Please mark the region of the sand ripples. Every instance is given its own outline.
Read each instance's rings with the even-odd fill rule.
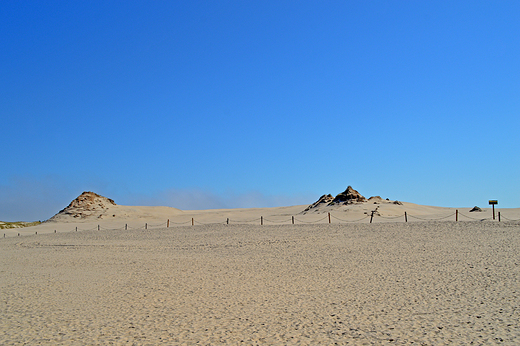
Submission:
[[[444,344],[518,344],[520,340],[519,318],[520,290],[520,226],[492,223],[427,223],[366,225],[207,226],[131,231],[89,231],[6,239],[1,244],[1,285],[0,344],[112,344],[116,345],[271,344],[349,344],[358,345],[403,344],[433,345]]]

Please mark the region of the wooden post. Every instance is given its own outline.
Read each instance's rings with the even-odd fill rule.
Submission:
[[[458,222],[458,210],[456,210],[456,222]]]
[[[54,230],[54,233],[56,233],[56,230]],[[18,233],[18,235],[19,235],[19,234]]]
[[[229,218],[227,218],[226,224],[229,225]]]
[[[371,216],[370,223],[372,223],[374,212],[375,211],[372,211]]]
[[[292,217],[292,224],[296,223],[295,222],[295,219],[293,215]]]
[[[498,220],[500,223],[501,219],[501,214],[499,210],[498,215]]]
[[[495,220],[495,204],[498,204],[498,200],[489,200],[489,204],[492,205],[493,211],[493,220]]]
[[[331,216],[329,211],[328,213],[328,217],[329,225],[331,222]]]
[[[125,224],[125,230],[127,230],[127,224]]]
[[[100,229],[100,225],[98,225],[98,232]]]
[[[78,231],[78,227],[76,227],[76,233]]]
[[[194,218],[192,218],[192,227],[194,224]]]
[[[406,210],[404,214],[405,218],[405,222],[407,222],[407,214]]]
[[[18,233],[18,236],[20,236],[20,233]],[[55,232],[56,234],[56,231]]]
[[[37,231],[35,233],[37,236]]]
[[[263,225],[263,216],[261,216],[261,225]]]
[[[167,223],[167,228],[169,228],[170,221],[168,218]]]
[[[145,229],[147,229],[147,223],[145,223]]]

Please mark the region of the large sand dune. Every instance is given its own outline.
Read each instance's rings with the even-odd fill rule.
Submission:
[[[480,212],[470,212],[470,208],[443,208],[372,198],[331,204],[332,199],[311,205],[271,208],[182,211],[176,208],[120,206],[100,195],[82,195],[50,220],[34,227],[3,230],[5,236],[0,239],[0,345],[151,345],[235,344],[257,345],[322,344],[380,345],[389,344],[440,345],[493,344],[520,345],[520,209],[496,209],[503,214],[501,221],[492,218],[492,210],[486,207]]]
[[[84,192],[66,207],[44,223],[32,227],[2,230],[5,237],[61,232],[104,229],[137,229],[214,224],[226,224],[277,225],[286,224],[363,223],[442,221],[476,221],[493,220],[492,208],[484,208],[478,212],[471,212],[471,208],[451,208],[421,205],[384,199],[377,197],[365,198],[349,186],[344,192],[328,199],[323,196],[314,204],[269,208],[220,209],[198,210],[182,210],[170,207],[152,206],[129,206],[119,205],[110,199],[91,192]],[[497,208],[495,214],[496,222],[500,211],[503,221],[511,221],[520,220],[520,208],[502,209]]]

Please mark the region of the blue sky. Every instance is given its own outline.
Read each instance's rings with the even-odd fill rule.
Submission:
[[[499,199],[499,207],[520,207],[520,63],[520,1],[66,1],[4,1],[0,2],[0,115],[2,119],[0,189],[0,221],[48,219],[84,191],[94,191],[125,205],[164,205],[185,209],[264,207],[313,203],[323,193],[337,194],[350,185],[367,197],[374,195],[420,204],[459,207],[486,206],[489,199]]]

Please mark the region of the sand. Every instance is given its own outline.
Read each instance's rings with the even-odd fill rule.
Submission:
[[[217,344],[272,345],[401,345],[486,344],[519,345],[520,338],[520,223],[514,222],[478,221],[415,222],[274,225],[236,224],[182,226],[166,228],[43,233],[0,239],[0,345],[159,345],[213,345]]]
[[[308,212],[304,212],[308,205],[268,208],[220,209],[198,210],[182,210],[166,207],[132,206],[111,206],[105,210],[100,215],[83,219],[78,219],[70,217],[59,217],[57,221],[45,222],[38,226],[0,230],[0,237],[13,237],[29,235],[87,230],[134,229],[157,228],[169,226],[174,227],[180,226],[226,224],[235,225],[260,225],[263,221],[263,225],[291,225],[294,219],[295,224],[324,224],[329,223],[328,215],[330,212],[330,223],[337,224],[370,223],[372,211],[375,211],[372,223],[386,223],[405,222],[405,212],[407,222],[441,221],[493,221],[492,208],[483,208],[483,212],[470,212],[471,208],[451,208],[431,206],[427,206],[404,202],[399,205],[384,200],[382,203],[362,203],[345,206],[325,207],[320,207]],[[494,221],[498,221],[498,213],[501,212],[502,221],[520,221],[520,208],[496,208]]]

